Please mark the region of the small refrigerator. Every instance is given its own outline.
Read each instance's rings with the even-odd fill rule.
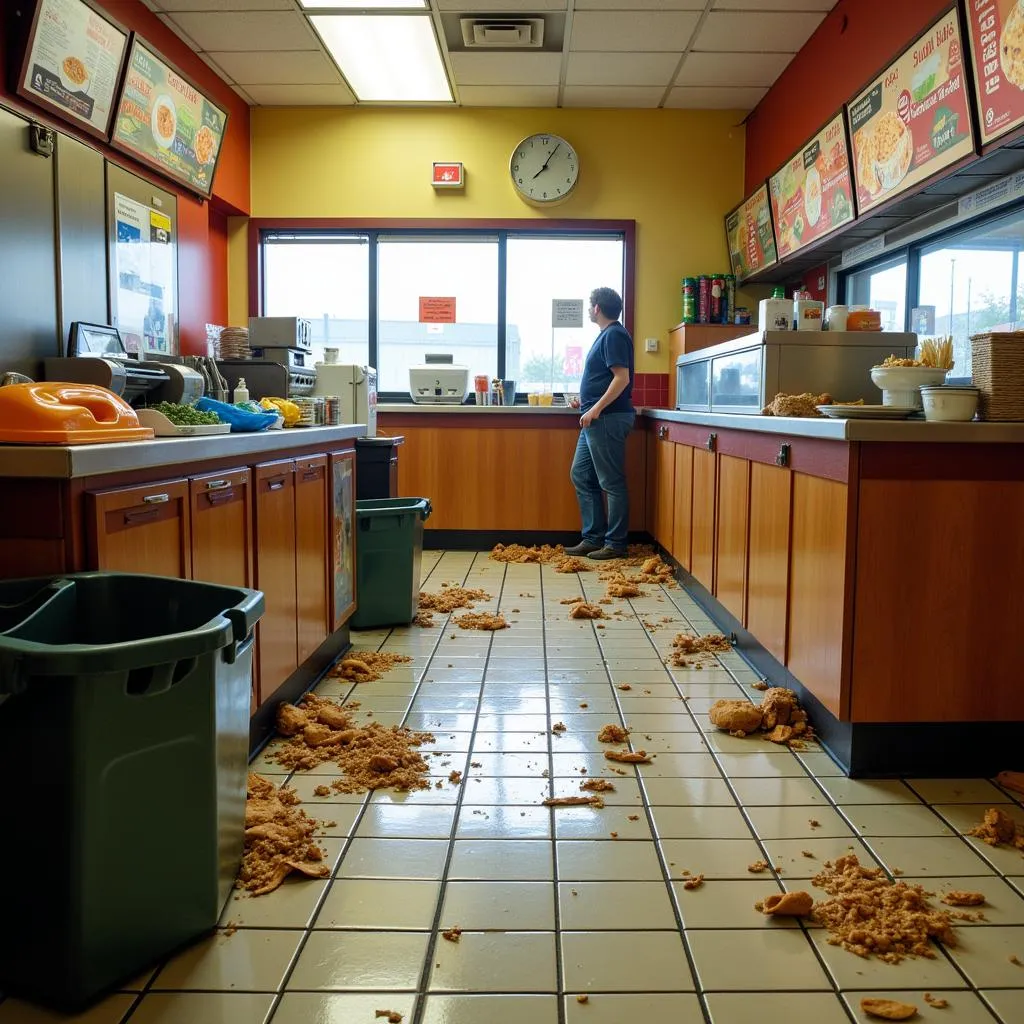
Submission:
[[[377,383],[377,372],[374,368],[352,364],[329,364],[317,362],[315,366],[316,372],[315,396],[336,396],[340,398],[341,419],[343,423],[362,423],[366,425],[366,437],[376,437]]]

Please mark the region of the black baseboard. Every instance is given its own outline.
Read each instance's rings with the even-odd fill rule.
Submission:
[[[822,744],[851,778],[917,777],[922,778],[977,777],[991,778],[1001,770],[1021,768],[1024,739],[1024,722],[853,723],[840,721],[748,631],[704,586],[683,570],[667,552],[659,548],[664,560],[674,565],[681,585],[726,634],[736,635],[736,650],[752,668],[774,685],[789,687],[797,693]]]
[[[425,529],[424,534],[424,550],[485,551],[499,544],[521,544],[527,546],[546,544],[572,546],[580,542],[580,532],[559,531],[463,530]],[[628,543],[652,543],[650,535],[645,532],[630,532]]]
[[[312,656],[289,677],[257,710],[250,720],[250,735],[249,748],[251,759],[276,732],[276,709],[281,702],[294,703],[321,680],[326,672],[344,652],[351,647],[349,626],[345,625],[329,637]]]

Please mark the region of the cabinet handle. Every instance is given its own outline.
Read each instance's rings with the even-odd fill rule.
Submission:
[[[150,519],[159,514],[159,510],[155,508],[151,509],[127,511],[124,514],[124,525],[129,525]]]
[[[319,479],[319,472],[315,469],[311,469],[303,472],[303,480],[308,481],[314,481]]]
[[[284,488],[285,482],[285,477],[279,477],[269,481],[268,488],[271,491],[276,491]]]
[[[711,432],[708,436],[707,440],[705,443],[705,447],[709,452],[713,452],[716,450],[717,440],[717,433]]]
[[[225,489],[230,486],[230,481],[225,479],[216,480],[207,482],[206,487],[208,491]]]
[[[170,498],[169,493],[161,493],[159,494],[148,495],[143,497],[143,502],[149,504],[161,504],[169,502]]]
[[[787,443],[782,443],[780,447],[779,451],[775,458],[775,464],[780,467],[784,467],[788,466],[790,461],[791,445]]]
[[[233,489],[209,493],[207,499],[210,506],[213,507],[229,503],[234,499],[235,493]]]
[[[658,430],[658,437],[663,439],[667,437],[669,432],[667,426],[660,426]]]

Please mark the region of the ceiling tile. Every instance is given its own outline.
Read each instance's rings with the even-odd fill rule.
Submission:
[[[693,48],[701,51],[784,52],[794,53],[799,50],[824,18],[822,13],[750,13],[712,12],[706,18],[694,42]]]
[[[459,101],[464,106],[495,107],[548,108],[557,106],[558,94],[558,86],[458,86]]]
[[[773,11],[800,11],[805,12],[812,11],[829,12],[836,4],[837,0],[714,0],[713,10]]]
[[[567,0],[436,0],[436,7],[441,11],[457,11],[484,14],[495,12],[533,13],[543,11],[564,11],[567,7]]]
[[[154,0],[142,0],[142,3],[150,10],[156,12],[162,9],[160,5]]]
[[[563,95],[563,107],[615,108],[654,108],[658,106],[665,89],[658,87],[601,86],[566,86]]]
[[[232,85],[231,87],[235,93],[241,97],[248,105],[252,106],[254,105],[254,101],[250,95],[241,87],[237,85]]]
[[[350,105],[355,103],[355,98],[345,85],[246,85],[245,91],[255,103],[264,106],[331,106]]]
[[[172,16],[164,13],[158,13],[157,16],[160,21],[180,38],[193,50],[197,52],[202,49],[197,42],[190,37],[177,23],[172,20]]]
[[[458,86],[557,85],[559,81],[561,54],[541,52],[486,52],[471,51],[450,53],[452,69]]]
[[[289,0],[156,0],[155,6],[167,12],[199,12],[206,13],[231,11],[238,12],[282,10],[294,10],[295,5]]]
[[[771,86],[793,57],[790,53],[723,53],[689,52],[674,83],[679,86]]]
[[[336,67],[321,50],[312,51],[244,52],[214,52],[205,55],[222,68],[233,81],[240,84],[283,85],[322,84],[341,83],[342,79]]]
[[[296,12],[264,12],[256,11],[247,14],[183,12],[173,15],[173,21],[204,50],[217,52],[244,51],[301,50],[319,46],[315,36],[303,16]]]
[[[211,55],[200,51],[197,56],[205,63],[224,81],[228,84],[234,84],[235,79],[220,65],[216,61]]]
[[[753,109],[768,90],[760,87],[698,87],[678,87],[671,90],[664,106],[671,108],[712,109],[731,109],[747,111]]]
[[[682,52],[687,46],[699,19],[697,12],[655,11],[630,11],[580,11],[573,16],[570,49],[574,51],[633,51],[640,52],[669,51]]]
[[[566,78],[566,85],[600,85],[667,86],[671,80],[680,59],[681,53],[622,53],[570,52],[568,59]]]
[[[631,6],[630,0],[575,0],[574,7],[575,11],[586,10],[634,10],[638,7],[645,10],[676,11],[703,11],[706,5],[704,0],[642,0]]]

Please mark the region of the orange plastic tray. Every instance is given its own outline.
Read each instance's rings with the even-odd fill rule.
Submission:
[[[103,387],[78,383],[38,382],[0,387],[0,443],[17,444],[56,444],[71,445],[143,440],[153,439],[154,430],[140,426],[136,413],[125,401]]]

